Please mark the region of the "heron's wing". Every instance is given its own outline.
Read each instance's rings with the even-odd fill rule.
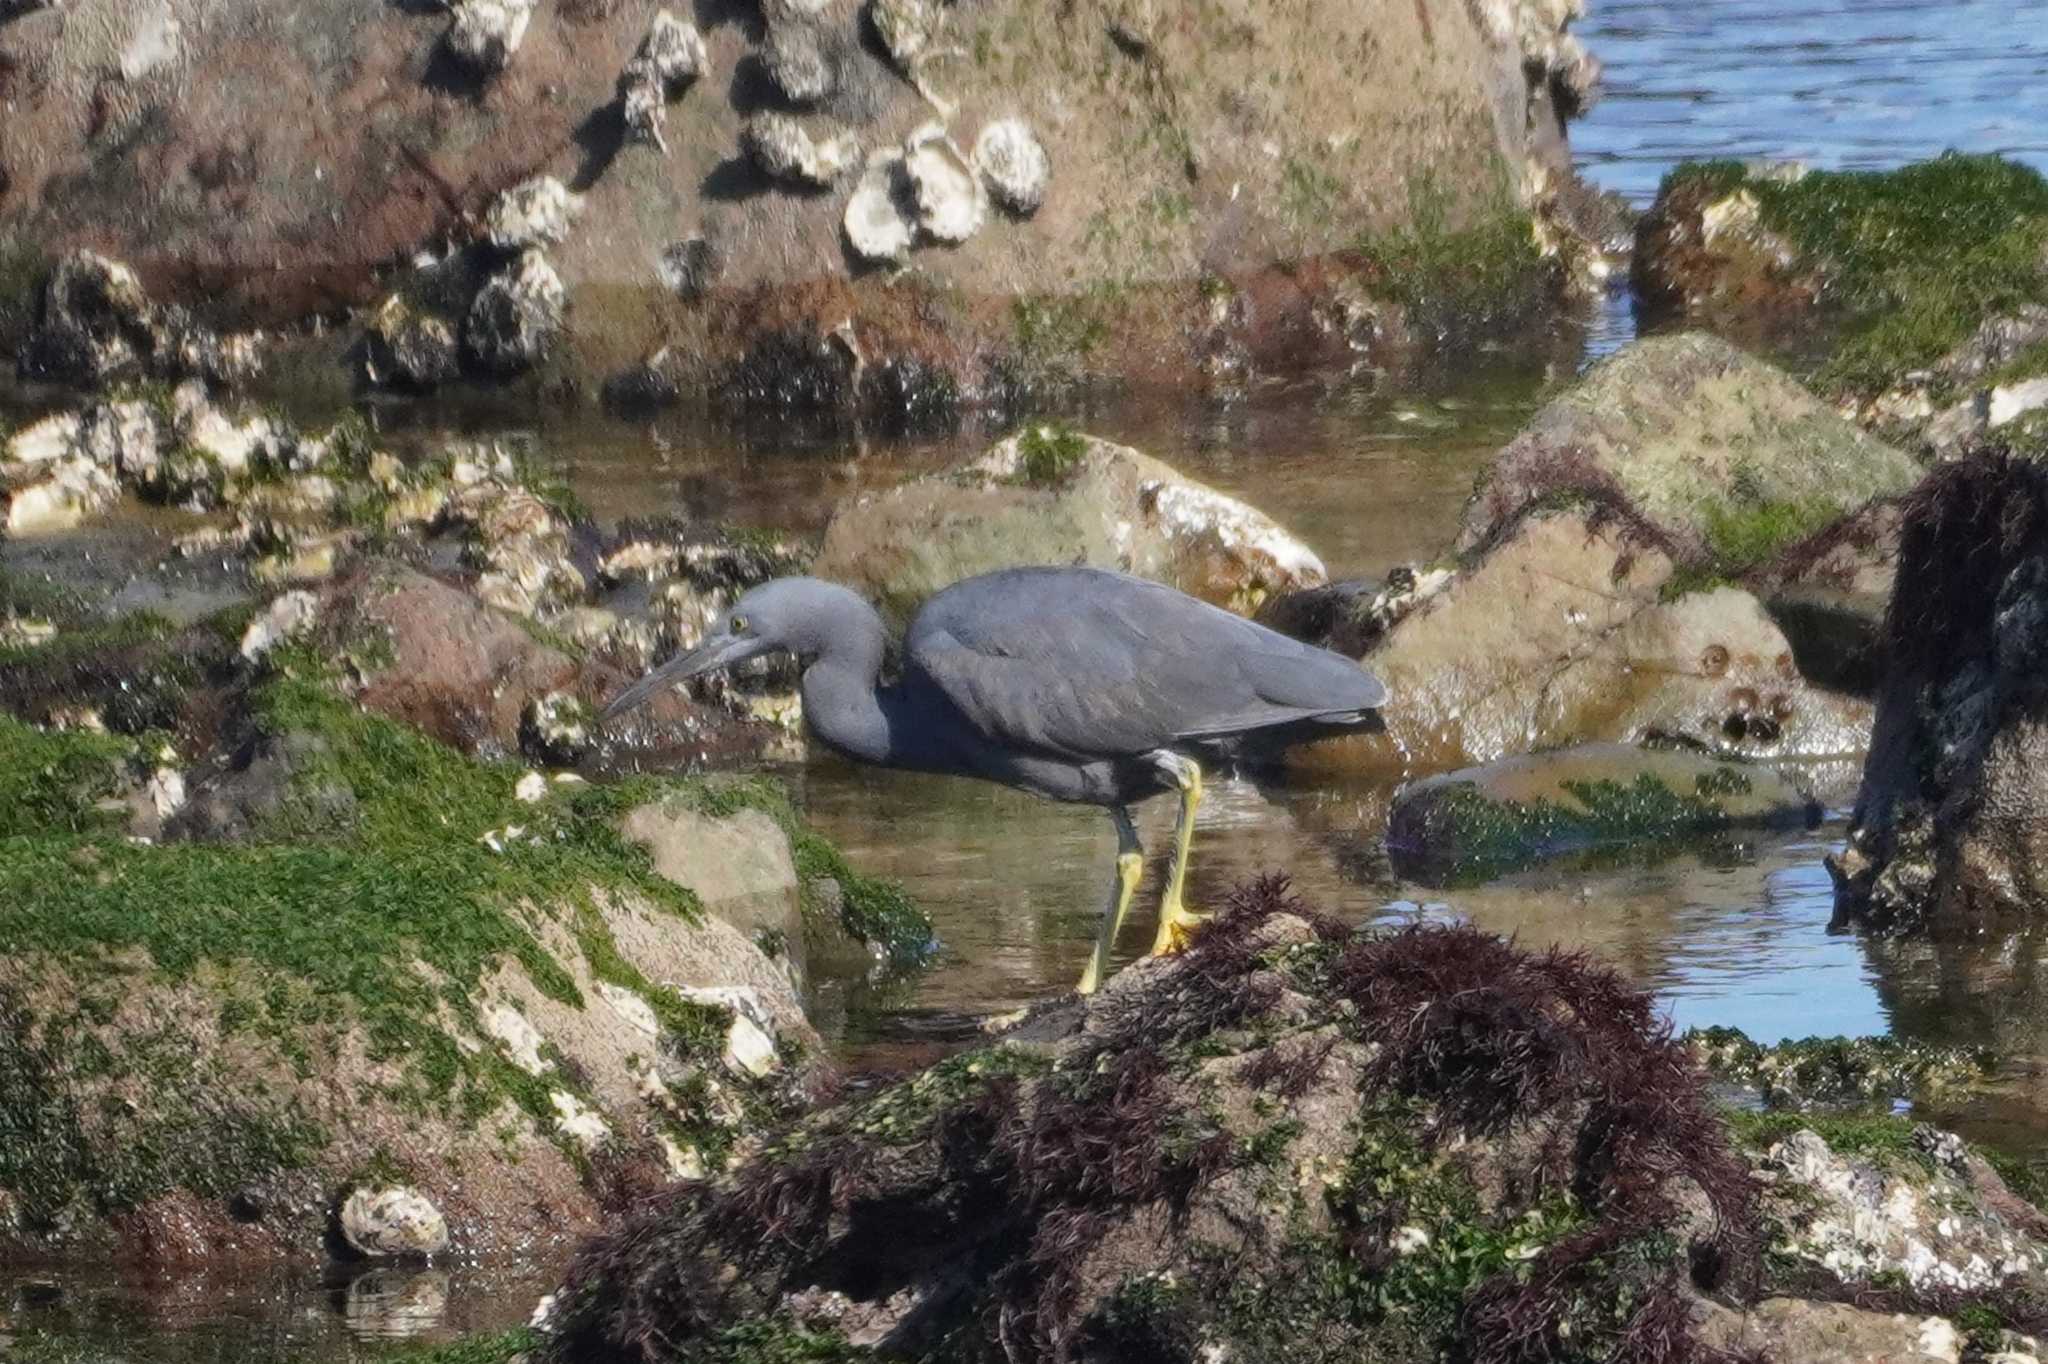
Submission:
[[[1134,756],[1190,738],[1216,737],[1310,719],[1347,717],[1377,707],[1385,698],[1378,681],[1339,655],[1307,646],[1161,585],[1094,569],[1008,570],[963,582],[933,597],[913,622],[905,642],[908,667],[934,685],[977,730],[1000,744],[1076,756]]]

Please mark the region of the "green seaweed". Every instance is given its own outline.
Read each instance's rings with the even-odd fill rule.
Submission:
[[[1089,448],[1087,437],[1064,426],[1033,425],[1018,434],[1018,481],[1032,486],[1049,487],[1060,485],[1071,477]]]
[[[1453,224],[1451,196],[1426,182],[1410,188],[1411,212],[1402,227],[1361,236],[1354,247],[1372,273],[1375,293],[1405,308],[1412,330],[1439,343],[1469,341],[1489,327],[1539,311],[1555,296],[1557,280],[1554,264],[1542,257],[1529,215],[1498,190],[1460,223]]]
[[[1996,1070],[1995,1058],[1987,1050],[1935,1046],[1889,1037],[1811,1037],[1762,1046],[1734,1027],[1692,1029],[1682,1038],[1718,1078],[1753,1089],[1767,1108],[1801,1108],[1816,1104],[1845,1105],[1887,1104],[1899,1099],[1923,1100],[1982,1087]]]
[[[86,731],[44,732],[0,712],[0,840],[49,831],[73,834],[112,827],[120,817],[99,808],[98,803],[120,790],[134,746],[126,740]]]

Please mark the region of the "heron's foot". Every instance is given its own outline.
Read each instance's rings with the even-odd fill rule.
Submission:
[[[1158,932],[1152,948],[1152,956],[1177,954],[1186,950],[1192,943],[1197,930],[1209,922],[1213,915],[1188,909],[1183,905],[1171,903],[1162,906]]]

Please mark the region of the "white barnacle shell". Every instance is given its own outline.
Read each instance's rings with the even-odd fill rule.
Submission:
[[[982,129],[974,145],[973,162],[992,195],[1008,209],[1024,216],[1035,212],[1043,203],[1050,176],[1049,156],[1035,134],[1021,119],[1010,118],[992,122]]]
[[[917,129],[905,143],[904,162],[920,229],[930,239],[946,243],[962,243],[981,227],[986,217],[986,198],[979,178],[960,149],[949,139],[943,126],[935,122]]]

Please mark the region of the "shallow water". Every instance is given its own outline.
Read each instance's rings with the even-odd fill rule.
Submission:
[[[1813,834],[1717,842],[1651,866],[1528,872],[1468,891],[1434,892],[1400,884],[1374,849],[1388,791],[1272,788],[1221,780],[1203,809],[1191,898],[1213,906],[1246,874],[1284,867],[1311,901],[1352,921],[1461,917],[1529,943],[1586,946],[1655,990],[1677,1026],[1736,1024],[1761,1040],[1841,1032],[1998,1046],[2012,1057],[1996,1091],[1928,1115],[2017,1150],[2048,1153],[2048,943],[2034,936],[1944,944],[1876,944],[1827,932],[1831,891],[1820,858],[1840,832],[1839,818]],[[2048,0],[1908,2],[1596,0],[1581,30],[1609,68],[1606,99],[1572,134],[1586,168],[1598,182],[1645,202],[1668,166],[1684,156],[1793,156],[1826,166],[1890,165],[1943,150],[2004,151],[2048,167]],[[945,948],[933,969],[907,982],[828,996],[822,1024],[851,1066],[885,1071],[918,1064],[979,1037],[982,1020],[1069,987],[1087,953],[1108,884],[1112,839],[1102,815],[968,782],[855,769],[825,758],[785,773],[808,813],[864,870],[900,878],[935,917]],[[1481,366],[1445,391],[1387,399],[1366,386],[1272,392],[1226,408],[1116,407],[1067,417],[1254,502],[1319,548],[1334,576],[1373,575],[1445,544],[1475,475],[1566,372],[1488,372]],[[281,1276],[253,1283],[172,1277],[138,1284],[78,1270],[0,1272],[0,1358],[10,1330],[88,1329],[126,1358],[179,1361],[370,1358],[397,1333],[437,1338],[524,1321],[553,1267],[457,1268],[424,1278],[357,1281]],[[862,440],[790,426],[550,420],[533,434],[565,461],[577,492],[599,517],[661,514],[816,532],[841,496],[931,470],[986,445],[989,431],[925,441]],[[433,442],[446,432],[517,437],[488,406],[381,413],[387,428]],[[1608,352],[1633,335],[1628,299],[1617,295],[1588,328],[1584,356]],[[1123,961],[1150,943],[1154,879],[1119,942]],[[1156,878],[1172,808],[1159,801],[1141,816]]]

